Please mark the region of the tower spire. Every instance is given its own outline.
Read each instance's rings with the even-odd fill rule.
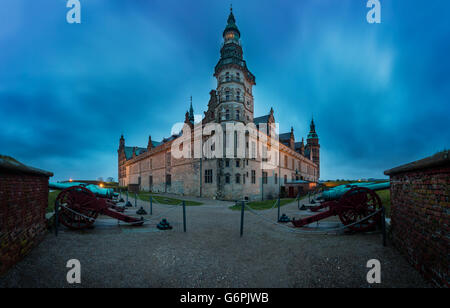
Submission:
[[[189,121],[192,123],[194,123],[195,119],[194,116],[194,112],[192,102],[192,95],[190,98],[190,102],[189,117]]]

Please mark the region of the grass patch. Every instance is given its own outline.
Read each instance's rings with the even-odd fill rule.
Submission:
[[[272,208],[276,200],[265,200],[263,201],[257,201],[249,202],[248,205],[251,209],[256,210],[264,210]],[[280,200],[280,206],[283,206],[296,200],[293,198],[286,198]],[[228,208],[232,210],[241,210],[241,204],[237,204]],[[247,208],[244,209],[247,210]]]
[[[54,206],[56,198],[60,192],[59,190],[54,190],[56,191],[49,192],[48,199],[48,206],[46,210],[47,213],[55,211],[54,210]]]
[[[385,208],[385,211],[386,217],[390,218],[390,203],[391,205],[390,198],[390,189],[388,189],[379,191],[376,192],[380,198],[382,203]]]
[[[157,200],[155,201],[162,204],[172,205],[175,205],[180,204],[180,206],[183,200],[179,199],[162,196],[155,195],[147,192],[140,192],[138,195],[139,200],[148,201],[150,200],[150,196],[152,196],[153,200]],[[193,201],[185,200],[186,204],[186,206],[198,206],[203,204],[204,203]],[[134,196],[133,193],[131,196],[135,197]]]

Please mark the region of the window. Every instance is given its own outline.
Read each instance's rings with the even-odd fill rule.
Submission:
[[[238,72],[237,71],[236,76],[237,80],[240,81],[240,73]]]
[[[152,159],[150,159],[150,169],[153,169],[152,163]]]
[[[149,176],[149,189],[151,189],[153,185],[153,176]]]
[[[230,77],[229,72],[226,72],[226,81],[230,81]]]
[[[240,174],[236,174],[235,178],[236,176],[236,184],[240,184]]]
[[[229,160],[226,160],[225,165],[227,167],[229,167]]]
[[[284,157],[284,162],[285,168],[288,168],[288,158],[286,154]]]
[[[292,168],[294,171],[295,167],[295,162],[293,158],[292,160]]]
[[[274,177],[275,181],[275,184],[278,184],[278,175],[279,174],[275,173],[275,179]]]
[[[230,176],[231,175],[227,174],[225,176],[225,183],[228,184],[230,183]]]
[[[252,159],[256,159],[256,144],[253,140],[252,142],[252,146],[251,157]]]
[[[171,152],[167,152],[166,155],[166,163],[169,167],[171,164]]]
[[[205,170],[205,183],[212,183],[213,181],[213,174],[212,169],[207,169],[209,170]]]
[[[229,120],[230,118],[230,113],[229,109],[226,109],[226,117],[225,115],[226,120]]]
[[[238,160],[236,160],[236,167],[239,168],[240,166],[240,161]]]
[[[262,178],[263,184],[267,184],[268,182],[268,173],[263,171],[262,174]]]
[[[167,186],[171,186],[171,176],[172,175],[168,174],[166,176],[166,184]]]
[[[243,184],[247,183],[246,182],[246,176],[244,175],[242,176]]]
[[[253,170],[251,172],[251,183],[254,184],[256,183],[256,172],[257,171]]]
[[[238,89],[236,99],[239,103],[240,99],[240,92]]]
[[[141,182],[141,178],[139,175],[138,180],[138,184],[140,188]]]
[[[240,111],[238,110],[236,110],[236,120],[240,120]]]
[[[226,91],[226,101],[230,100],[230,91]]]
[[[284,175],[284,184],[288,183],[287,182],[287,175]]]

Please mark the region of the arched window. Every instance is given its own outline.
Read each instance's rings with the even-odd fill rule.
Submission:
[[[231,175],[227,174],[225,176],[225,183],[228,184],[230,183],[230,176]]]

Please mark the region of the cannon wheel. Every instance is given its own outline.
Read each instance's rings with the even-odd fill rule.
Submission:
[[[66,189],[60,192],[55,200],[61,205],[59,215],[59,220],[62,224],[70,229],[78,230],[90,228],[93,224],[98,215],[98,212],[95,208],[95,203],[97,200],[94,194],[89,190],[84,187],[79,186],[75,186]]]
[[[345,226],[356,222],[374,213],[383,207],[380,199],[376,192],[370,189],[362,187],[355,187],[345,193],[339,201],[340,204],[339,217],[341,221]],[[381,215],[374,215],[365,221],[349,227],[352,230],[358,232],[366,232],[374,229],[380,219]]]

